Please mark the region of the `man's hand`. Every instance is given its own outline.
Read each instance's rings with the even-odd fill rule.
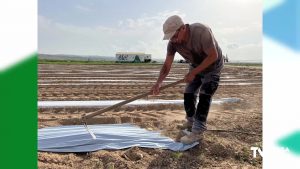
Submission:
[[[161,83],[157,83],[153,85],[151,90],[153,95],[158,95],[160,91]]]
[[[185,83],[189,83],[193,81],[195,77],[195,74],[192,72],[189,73],[185,76],[184,81]]]

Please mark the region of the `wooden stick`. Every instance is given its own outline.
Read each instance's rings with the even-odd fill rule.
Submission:
[[[83,114],[82,117],[82,121],[86,122],[86,120],[98,115],[102,114],[103,113],[117,108],[121,106],[131,102],[142,98],[152,94],[152,92],[150,91],[146,93],[144,93],[129,99],[116,104],[100,110],[93,112],[89,114]],[[184,82],[184,79],[181,79],[181,80],[171,83],[161,87],[160,90],[161,91],[165,89],[176,85],[180,83]]]

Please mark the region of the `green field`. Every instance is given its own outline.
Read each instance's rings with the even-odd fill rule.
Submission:
[[[247,66],[258,67],[262,67],[262,63],[244,63],[240,62],[242,63],[225,63],[225,65],[232,66]]]

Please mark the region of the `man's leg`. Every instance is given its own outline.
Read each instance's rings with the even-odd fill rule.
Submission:
[[[194,116],[196,112],[196,107],[197,97],[199,90],[199,89],[201,85],[201,78],[200,76],[196,76],[194,80],[191,83],[187,84],[184,95],[184,106],[186,113],[186,117],[187,123],[182,127],[187,128],[191,131],[192,126],[194,121]]]
[[[196,133],[202,132],[206,130],[206,124],[207,118],[209,111],[211,105],[212,97],[217,89],[219,84],[220,76],[218,75],[213,74],[209,74],[205,76],[204,75],[203,84],[200,90],[199,100],[195,116],[195,122],[193,126],[192,131]]]
[[[194,116],[196,112],[196,107],[197,95],[196,95],[193,93],[184,93],[184,107],[186,114],[185,119],[186,117],[187,122],[184,127],[185,128],[187,128],[190,132],[192,129],[192,128],[194,121]]]
[[[219,80],[220,79],[219,75],[206,75],[205,77],[204,75],[203,83],[200,89],[199,101],[197,107],[196,112],[194,116],[194,121],[191,135],[185,136],[181,138],[181,142],[185,144],[190,144],[194,142],[199,140],[201,138],[201,134],[206,130],[206,122],[212,99],[212,97],[217,89],[218,88]]]
[[[199,101],[197,107],[196,113],[195,116],[195,120],[193,124],[192,131],[196,133],[198,133],[202,132],[206,130],[206,124],[207,118],[211,103],[212,99],[212,97],[213,96],[201,93],[200,93],[199,97]]]

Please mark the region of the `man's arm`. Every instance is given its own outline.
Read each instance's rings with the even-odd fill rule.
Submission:
[[[185,82],[190,82],[194,79],[197,74],[201,72],[208,67],[218,59],[218,55],[217,51],[215,47],[213,47],[208,50],[208,57],[206,57],[200,65],[199,65],[189,73],[185,76]]]
[[[159,88],[160,88],[163,81],[169,73],[170,70],[174,59],[174,55],[167,55],[164,63],[160,71],[159,77],[158,78],[156,84],[154,84],[151,90],[154,95],[160,94],[159,93]]]
[[[168,55],[166,58],[166,59],[160,71],[160,73],[156,83],[162,83],[163,81],[169,73],[172,64],[174,59],[174,55]]]

